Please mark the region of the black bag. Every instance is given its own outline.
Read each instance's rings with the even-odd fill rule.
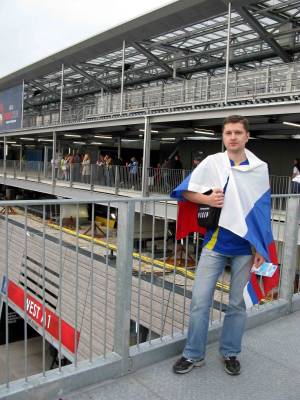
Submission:
[[[220,216],[221,210],[221,208],[212,207],[208,205],[202,204],[200,204],[198,210],[198,223],[200,227],[204,227],[208,229],[210,229],[217,228]],[[212,193],[212,191],[211,190],[203,194],[208,195]]]

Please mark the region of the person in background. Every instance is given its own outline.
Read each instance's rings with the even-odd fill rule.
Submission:
[[[294,159],[294,164],[292,174],[292,178],[294,178],[299,175],[300,175],[300,159],[296,158],[298,159]]]
[[[102,154],[100,154],[98,160],[96,161],[97,169],[97,178],[98,184],[103,185],[105,184],[105,169],[106,165],[104,157]]]
[[[82,180],[83,183],[90,183],[91,171],[91,161],[90,156],[87,152],[84,156],[82,163],[82,168],[81,172]]]
[[[203,153],[201,152],[199,152],[195,154],[193,158],[192,165],[192,170],[196,168],[200,163],[203,159]]]
[[[129,171],[129,178],[130,184],[132,189],[135,189],[137,186],[138,166],[138,162],[136,158],[134,157],[132,157],[129,164],[128,163]]]
[[[294,165],[292,173],[292,179],[291,188],[291,192],[295,194],[299,194],[300,192],[300,159],[295,159],[294,161]]]

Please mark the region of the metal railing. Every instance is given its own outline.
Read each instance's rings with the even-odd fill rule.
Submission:
[[[126,91],[123,95],[123,108],[121,114],[126,115],[137,115],[145,113],[170,112],[174,110],[199,107],[210,105],[214,107],[224,105],[225,89],[225,76],[220,74],[215,76],[203,76],[193,79],[180,81],[142,89]],[[300,62],[295,62],[288,64],[276,65],[245,72],[241,71],[229,73],[228,105],[238,103],[244,104],[250,102],[268,102],[275,98],[289,100],[300,97]],[[78,102],[63,112],[62,119],[63,124],[108,118],[120,117],[120,108],[121,102],[120,93],[113,94],[109,93],[101,96],[97,95],[88,99],[88,104]],[[46,111],[41,115],[25,116],[24,128],[39,126],[50,126],[59,124],[57,111]]]
[[[40,390],[50,389],[48,397],[60,394],[100,380],[118,376],[167,356],[177,353],[183,344],[189,317],[189,311],[195,267],[199,259],[201,238],[197,235],[191,235],[182,241],[175,241],[176,225],[170,216],[169,198],[109,199],[102,198],[100,207],[98,201],[58,200],[12,201],[0,202],[0,259],[2,316],[5,328],[5,343],[0,348],[6,366],[0,389],[0,397],[12,395],[17,391],[27,394],[34,390],[37,397]],[[249,321],[253,325],[286,313],[299,298],[299,195],[276,195],[272,201],[272,226],[278,252],[281,277],[278,290],[274,290],[262,304],[251,309]],[[216,287],[210,316],[211,338],[216,329],[220,329],[227,303],[230,283],[229,274],[226,269]],[[13,324],[9,313],[13,311],[24,319],[24,337],[23,350],[17,354],[10,340]],[[29,326],[40,336],[40,368],[33,373],[28,347],[30,340],[28,334]],[[50,218],[50,208],[55,206],[58,210],[56,217]],[[48,350],[50,345],[52,358],[50,364]],[[284,211],[281,203],[286,200],[287,206]],[[145,214],[146,207],[153,215]],[[33,212],[38,207],[39,213]]]
[[[96,187],[105,187],[112,188],[116,194],[121,190],[129,190],[141,192],[142,186],[142,167],[138,167],[133,172],[130,167],[113,165],[107,166],[91,164],[84,170],[81,164],[74,164],[60,165],[60,163],[54,164],[41,161],[29,161],[7,160],[4,167],[3,160],[0,160],[0,175],[10,178],[48,182],[64,184],[71,187],[78,185],[92,189]],[[167,195],[177,186],[181,183],[183,179],[191,173],[191,170],[156,168],[150,167],[145,177],[146,181],[145,184],[150,194],[160,194]],[[291,178],[287,176],[279,176],[271,175],[270,180],[271,194],[288,194],[294,192]]]

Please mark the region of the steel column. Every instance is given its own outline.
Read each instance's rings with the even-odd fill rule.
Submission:
[[[114,344],[114,351],[122,357],[122,374],[128,373],[129,353],[130,323],[131,291],[133,252],[133,246],[134,224],[135,206],[133,202],[126,203],[118,203],[118,210],[117,255],[116,272],[115,305],[115,321]]]
[[[142,177],[142,196],[145,197],[149,196],[148,173],[150,165],[151,142],[151,126],[149,117],[145,116],[144,135],[144,141],[143,156]]]
[[[6,168],[7,154],[8,150],[7,147],[6,136],[4,136],[3,141],[3,174],[5,179],[6,177],[6,171],[7,173]]]
[[[297,249],[299,222],[300,205],[299,198],[289,198],[287,204],[287,210],[285,227],[284,244],[283,261],[283,265],[281,273],[281,280],[280,297],[288,301],[290,306],[289,309],[291,310],[292,305],[293,287],[293,283],[295,279],[295,275],[297,264]]]
[[[60,106],[59,121],[61,124],[62,120],[62,116],[63,100],[63,95],[64,79],[64,64],[62,64],[61,77],[61,81],[60,98]]]
[[[21,116],[21,129],[23,129],[24,119],[24,95],[25,83],[23,78],[22,85],[22,101]]]
[[[57,155],[56,146],[56,133],[57,132],[53,131],[52,152],[52,184],[54,184],[56,180],[55,172],[56,166],[56,159]]]
[[[123,43],[122,56],[122,67],[121,82],[120,105],[120,114],[124,113],[123,112],[123,102],[124,86],[124,82],[125,64],[125,51],[126,43],[124,39]]]
[[[230,47],[231,27],[231,4],[229,1],[228,8],[228,20],[227,39],[226,59],[225,84],[225,89],[224,100],[225,104],[227,104],[228,98],[228,83],[229,67],[230,51]]]
[[[48,176],[47,175],[48,163],[48,146],[45,145],[44,148],[44,177]]]

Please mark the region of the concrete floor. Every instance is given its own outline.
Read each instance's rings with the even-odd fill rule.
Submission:
[[[266,400],[300,400],[300,311],[251,330],[246,331],[244,338],[243,351],[241,356],[242,372],[241,376],[230,376],[225,373],[218,354],[218,344],[214,343],[208,346],[205,366],[201,368],[196,368],[186,375],[176,375],[170,370],[177,357],[163,361],[121,378],[90,387],[80,391],[62,397],[62,400],[171,400],[253,400],[261,399]]]
[[[25,368],[24,364],[25,360],[24,355],[24,340],[12,343],[9,344],[9,368],[0,367],[0,384],[5,383],[7,378],[7,373],[9,373],[10,381],[16,380],[24,377]],[[42,372],[43,368],[42,361],[42,337],[39,336],[34,338],[28,339],[28,363],[27,367],[28,371],[28,376]],[[0,345],[0,366],[7,366],[6,353],[5,345]],[[46,370],[49,370],[52,360],[49,354],[48,348],[48,344],[46,342],[46,357],[45,364]]]

